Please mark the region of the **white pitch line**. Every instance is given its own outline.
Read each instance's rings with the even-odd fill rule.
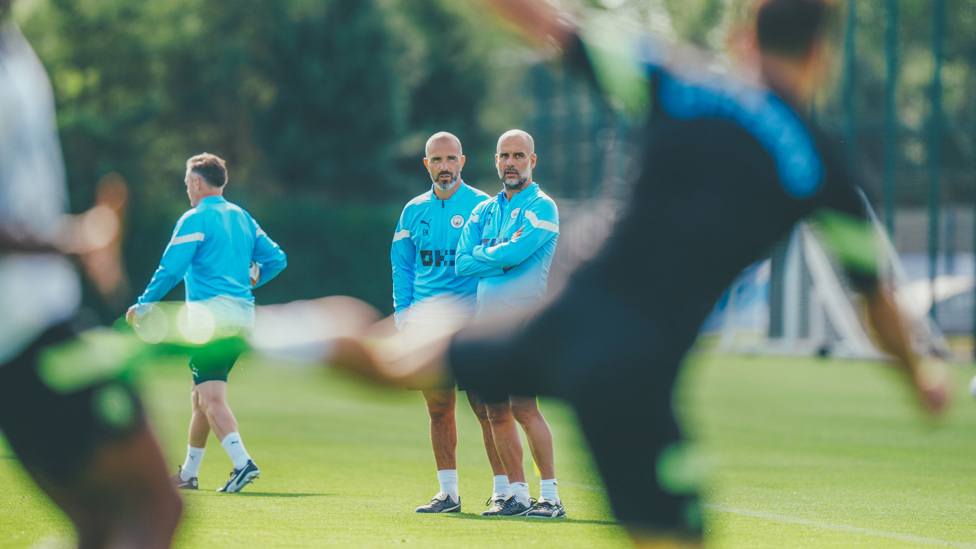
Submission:
[[[832,530],[862,534],[916,543],[963,549],[976,549],[976,544],[968,543],[954,542],[931,538],[926,538],[912,535],[874,530],[869,529],[829,523],[787,516],[733,508],[714,504],[704,504],[703,507],[713,510],[730,513],[811,526]]]

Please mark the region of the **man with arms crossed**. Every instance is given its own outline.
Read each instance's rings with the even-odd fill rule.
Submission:
[[[0,0],[0,429],[27,473],[67,516],[76,530],[79,548],[128,547],[169,548],[182,510],[182,501],[167,478],[165,460],[144,416],[142,403],[113,353],[98,353],[92,340],[104,335],[95,331],[79,334],[74,318],[81,303],[81,283],[68,254],[80,259],[99,291],[112,293],[122,280],[116,245],[125,195],[100,188],[96,206],[80,216],[66,216],[67,192],[61,148],[58,139],[50,81],[36,55],[9,15],[10,1]],[[109,355],[108,363],[98,357]]]
[[[458,247],[456,271],[460,275],[478,279],[477,302],[477,318],[482,319],[526,309],[540,302],[545,297],[549,270],[558,237],[558,212],[555,202],[539,189],[531,176],[537,160],[532,136],[521,130],[509,130],[499,138],[495,155],[496,167],[504,189],[499,194],[478,206],[465,226]],[[491,440],[486,439],[487,452],[497,451],[507,473],[509,489],[497,483],[491,506],[483,515],[490,516],[528,515],[534,517],[565,517],[556,486],[552,432],[539,410],[535,395],[477,390],[477,397],[486,411],[491,429]],[[523,468],[523,452],[516,420],[526,433],[532,455],[541,473],[540,499],[532,506]]]
[[[192,208],[179,219],[158,267],[145,291],[127,312],[126,320],[138,328],[140,320],[182,280],[185,284],[188,316],[202,325],[211,324],[213,333],[220,335],[254,326],[254,301],[252,289],[269,281],[286,267],[286,255],[245,210],[223,198],[227,175],[225,162],[215,155],[204,153],[189,159],[186,164],[185,184]],[[201,346],[189,357],[194,383],[191,393],[192,414],[186,460],[173,480],[180,489],[198,489],[197,475],[211,428],[232,460],[233,470],[227,483],[218,492],[237,492],[260,475],[259,470],[244,447],[235,418],[226,401],[227,377],[240,353],[221,345],[219,341]],[[257,277],[252,278],[252,263],[258,267]]]
[[[463,224],[477,205],[488,198],[487,194],[469,186],[460,177],[465,160],[460,140],[449,132],[437,132],[426,142],[424,163],[432,181],[431,189],[407,203],[398,222],[391,249],[395,322],[405,338],[439,324],[468,322],[474,315],[477,284],[475,280],[457,276],[455,272],[455,253]],[[433,388],[422,390],[430,417],[430,433],[440,489],[431,502],[416,509],[418,513],[460,512],[456,452],[457,438],[455,417],[456,393],[453,386],[448,388]],[[504,470],[496,453],[489,453],[489,462],[495,475],[504,475]],[[483,432],[490,436],[490,427],[483,413],[479,418]]]

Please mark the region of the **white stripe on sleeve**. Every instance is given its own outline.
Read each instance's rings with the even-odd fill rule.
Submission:
[[[173,237],[169,245],[177,245],[191,242],[202,241],[204,240],[204,233],[200,232],[196,232],[181,236]]]
[[[558,224],[547,221],[538,219],[538,217],[531,211],[526,211],[525,216],[533,227],[557,233],[559,233],[559,229]]]
[[[410,232],[407,228],[395,233],[393,240],[394,243],[402,239],[411,237],[410,236]]]

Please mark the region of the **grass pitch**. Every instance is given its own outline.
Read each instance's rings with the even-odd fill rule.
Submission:
[[[905,388],[881,365],[841,361],[701,355],[690,362],[681,380],[680,409],[688,432],[697,440],[712,465],[705,493],[707,546],[723,548],[848,547],[976,547],[976,404],[965,390],[972,367],[954,369],[956,400],[945,420],[934,424],[918,414]],[[185,492],[186,515],[175,541],[180,548],[301,547],[383,547],[400,544],[487,547],[526,545],[561,547],[627,547],[627,538],[610,513],[591,462],[568,410],[557,402],[542,402],[556,440],[557,474],[569,517],[561,520],[480,518],[492,484],[478,426],[462,396],[458,406],[461,515],[431,516],[412,513],[437,491],[425,408],[419,392],[371,390],[341,375],[291,367],[276,367],[245,356],[232,373],[229,394],[246,445],[262,469],[262,477],[239,495],[215,494],[232,466],[219,444],[211,437],[201,473],[199,492]],[[0,548],[72,543],[69,523],[28,481],[4,444],[0,441]],[[158,434],[174,471],[185,455],[190,375],[183,362],[174,360],[148,366],[143,384]],[[539,491],[526,450],[526,470],[533,496]]]

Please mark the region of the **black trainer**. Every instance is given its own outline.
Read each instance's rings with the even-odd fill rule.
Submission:
[[[177,489],[184,490],[198,490],[198,479],[196,476],[184,481],[181,476],[182,466],[179,466],[179,470],[177,474],[172,476],[171,479]]]
[[[553,501],[549,501],[544,498],[540,498],[526,514],[527,517],[546,518],[556,518],[565,517],[566,515],[564,508],[559,500]]]
[[[460,512],[461,506],[461,502],[459,496],[456,501],[449,495],[445,493],[437,493],[430,503],[419,507],[415,509],[415,513],[456,513]]]
[[[519,502],[514,495],[504,500],[497,499],[492,502],[492,507],[482,513],[482,516],[520,516],[524,515],[530,510],[531,506],[527,506]]]
[[[252,460],[248,460],[247,464],[240,469],[235,469],[231,471],[230,478],[225,486],[216,490],[218,492],[234,493],[238,492],[251,482],[260,477],[260,472],[256,465]]]

